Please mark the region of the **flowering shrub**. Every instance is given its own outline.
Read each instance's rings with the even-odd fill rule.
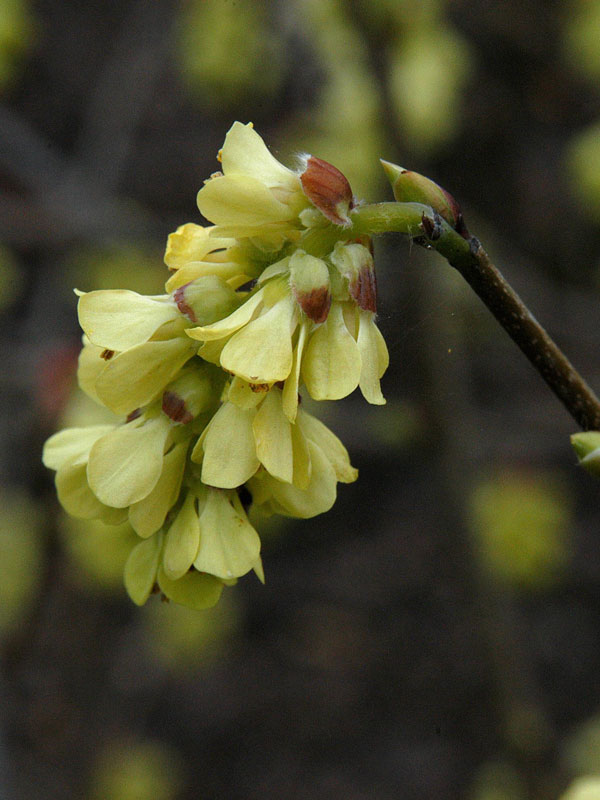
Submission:
[[[178,603],[200,609],[216,604],[224,587],[252,570],[263,580],[260,538],[248,517],[249,508],[306,519],[329,510],[335,502],[338,482],[350,483],[358,477],[341,442],[327,427],[298,405],[301,386],[316,400],[343,398],[358,387],[369,403],[384,404],[379,382],[388,364],[387,347],[375,323],[376,295],[375,275],[369,237],[350,232],[350,213],[357,205],[347,180],[337,169],[315,157],[305,157],[298,173],[283,166],[272,156],[252,126],[235,122],[218,157],[223,169],[211,177],[197,195],[199,210],[214,225],[185,224],[169,237],[165,260],[171,272],[164,295],[149,297],[125,290],[79,291],[78,316],[84,335],[77,376],[83,392],[115,414],[114,424],[63,430],[46,441],[43,463],[55,471],[60,504],[73,516],[117,524],[128,520],[139,537],[125,566],[125,586],[134,603],[143,604],[154,590]]]
[[[477,239],[468,232],[460,207],[451,194],[426,177],[382,161],[397,202],[362,205],[354,198],[348,181],[332,164],[306,155],[297,173],[276,161],[252,126],[234,123],[218,156],[223,170],[210,177],[198,194],[198,208],[213,225],[185,224],[169,237],[164,259],[171,272],[164,295],[149,297],[125,290],[79,292],[79,321],[85,334],[78,369],[79,385],[88,395],[115,415],[114,424],[64,430],[51,437],[44,447],[44,463],[55,471],[59,502],[74,516],[116,524],[128,521],[140,538],[125,565],[125,584],[133,601],[142,605],[154,590],[183,605],[202,608],[216,604],[224,587],[253,569],[263,581],[259,536],[248,517],[248,510],[308,519],[329,510],[335,502],[338,482],[352,483],[358,477],[340,440],[299,405],[301,387],[315,400],[339,400],[358,388],[369,403],[384,404],[379,382],[388,365],[388,350],[376,324],[376,285],[370,235],[395,230],[442,254],[463,276],[547,382],[584,431],[571,439],[582,466],[597,475],[600,471],[600,401],[497,270]]]

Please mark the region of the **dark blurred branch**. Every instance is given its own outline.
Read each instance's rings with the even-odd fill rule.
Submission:
[[[152,98],[157,79],[164,67],[173,19],[173,10],[171,2],[149,3],[145,0],[135,0],[117,34],[116,39],[99,75],[85,110],[83,126],[77,147],[76,166],[92,173],[95,187],[109,193],[116,190],[135,139],[136,129]]]
[[[63,159],[54,153],[52,149],[23,118],[7,106],[0,104],[0,169],[12,176],[29,192],[40,194],[44,191],[50,191],[60,179],[64,166]]]
[[[18,245],[45,242],[59,247],[74,238],[101,240],[150,236],[155,225],[149,213],[128,199],[117,195],[118,186],[134,142],[137,127],[151,100],[157,78],[163,69],[173,17],[173,6],[170,2],[154,3],[136,0],[118,32],[112,52],[108,54],[84,113],[83,127],[74,153],[70,158],[58,153],[23,119],[9,108],[0,106],[0,168],[30,195],[25,203],[18,195],[3,197],[0,209],[0,235],[5,242]]]
[[[152,216],[129,200],[107,193],[79,169],[74,169],[65,157],[52,152],[52,148],[29,124],[10,109],[0,105],[0,168],[27,192],[28,196],[25,200],[18,194],[5,192],[0,199],[0,236],[6,243],[20,245],[44,242],[59,246],[74,238],[80,238],[96,240],[126,238],[149,235],[153,228]]]

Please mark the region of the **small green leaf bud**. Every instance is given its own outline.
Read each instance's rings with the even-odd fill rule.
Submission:
[[[452,195],[432,180],[418,173],[403,168],[385,160],[380,161],[391,184],[396,202],[417,202],[430,206],[435,211],[462,236],[467,239],[471,238],[464,223],[461,207]]]
[[[600,431],[589,431],[577,433],[571,436],[571,443],[579,460],[580,465],[593,475],[600,477]]]

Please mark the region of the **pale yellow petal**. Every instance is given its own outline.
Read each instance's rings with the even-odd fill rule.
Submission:
[[[139,536],[146,538],[159,530],[162,526],[167,514],[175,503],[179,495],[189,442],[186,441],[176,445],[164,456],[161,475],[153,490],[143,499],[131,505],[129,509],[129,522]]]
[[[269,479],[269,484],[280,513],[301,518],[309,518],[329,510],[335,502],[337,482],[336,475],[332,466],[320,448],[313,442],[309,440],[308,444],[312,467],[311,481],[306,490],[300,490],[296,486]]]
[[[194,339],[202,341],[208,341],[222,338],[230,335],[249,322],[258,311],[262,303],[263,299],[264,289],[261,289],[253,295],[248,298],[241,306],[222,320],[208,325],[187,329],[186,334]]]
[[[200,610],[212,607],[218,602],[224,586],[223,582],[213,576],[192,570],[174,582],[167,577],[163,569],[159,567],[157,579],[160,589],[167,598],[176,603],[193,609]]]
[[[260,135],[256,132],[251,124],[245,125],[236,121],[228,132],[221,153],[221,161],[224,175],[236,174],[249,175],[272,187],[285,186],[291,190],[295,189],[300,190],[299,180],[297,175],[283,165],[271,154]]]
[[[361,368],[361,356],[356,342],[346,328],[340,304],[334,303],[331,308],[327,320],[312,333],[302,360],[302,377],[311,396],[316,400],[339,399],[351,393],[359,383]]]
[[[356,480],[359,472],[351,465],[348,452],[338,437],[325,425],[315,417],[300,409],[297,423],[307,438],[318,445],[334,468],[338,481],[346,483],[350,483]]]
[[[282,222],[273,222],[261,224],[223,224],[218,227],[219,234],[223,236],[229,236],[239,238],[247,238],[257,245],[262,244],[266,250],[275,253],[281,249],[288,239],[294,235],[294,230],[290,226],[290,220]]]
[[[289,264],[290,258],[286,257],[270,265],[263,270],[257,280],[257,284],[260,285],[264,283],[268,280],[277,276],[282,275],[289,270]]]
[[[195,353],[196,347],[191,341],[184,337],[159,341],[149,341],[132,348],[112,358],[98,378],[96,384],[96,392],[103,404],[118,414],[126,414],[149,403],[163,391],[165,387],[176,375],[183,366]]]
[[[171,423],[163,414],[151,420],[137,421],[120,426],[99,439],[91,448],[88,462],[87,475],[91,489],[102,502],[117,508],[124,508],[146,497],[154,488],[161,475],[163,464],[163,454],[167,437],[171,428]]]
[[[221,353],[228,340],[228,336],[224,338],[212,341],[208,341],[204,343],[198,348],[197,355],[207,362],[220,366],[220,361]]]
[[[293,484],[299,489],[306,490],[310,483],[312,471],[312,467],[308,442],[299,425],[295,424],[292,428],[293,462]]]
[[[242,266],[234,262],[216,263],[205,261],[197,261],[188,263],[172,275],[165,285],[166,292],[173,292],[178,288],[200,277],[211,275],[217,276],[226,281],[228,281],[239,276],[243,283],[250,280],[250,276],[246,275]]]
[[[204,441],[208,432],[210,425],[209,425],[204,428],[202,432],[196,441],[191,454],[191,460],[197,464],[201,464],[204,458]]]
[[[384,337],[374,321],[373,323],[374,333],[376,341],[379,368],[378,371],[378,377],[381,378],[389,366],[389,352]]]
[[[187,223],[178,227],[176,231],[170,234],[168,238],[164,260],[169,269],[178,270],[191,261],[199,262],[214,250],[229,247],[235,243],[233,239],[218,239],[211,236],[212,227],[205,227],[192,223]]]
[[[200,535],[200,530],[196,505],[196,498],[190,491],[169,530],[166,536],[163,558],[163,569],[169,579],[176,580],[183,576],[189,569],[195,558],[198,550]]]
[[[153,589],[156,581],[162,542],[162,533],[139,543],[131,551],[124,568],[124,581],[127,592],[134,603],[141,606],[145,603]]]
[[[292,297],[288,294],[267,311],[240,330],[228,341],[221,354],[221,364],[223,368],[253,383],[272,383],[286,379],[290,372],[292,364],[292,346],[291,337],[295,323],[296,308]]]
[[[65,462],[72,460],[76,463],[85,463],[90,449],[96,440],[113,429],[113,425],[97,425],[87,427],[66,429],[55,434],[48,439],[44,445],[42,459],[45,466],[57,471]]]
[[[78,360],[77,379],[80,387],[91,399],[100,404],[101,402],[97,395],[95,388],[96,380],[107,365],[107,360],[101,355],[115,355],[111,353],[107,354],[106,349],[92,344],[88,340],[80,352]]]
[[[124,522],[127,517],[126,511],[108,506],[100,502],[90,488],[87,480],[85,463],[77,463],[77,458],[64,463],[58,471],[55,480],[59,501],[67,513],[76,518],[88,520],[100,520],[109,525],[115,525]]]
[[[122,351],[148,340],[161,325],[178,317],[177,306],[167,297],[158,299],[141,295],[129,290],[100,290],[84,294],[79,298],[78,309],[80,325],[92,343],[111,350]]]
[[[255,567],[260,551],[260,538],[248,520],[236,494],[213,489],[208,491],[208,496],[200,518],[200,545],[194,563],[195,569],[226,579],[242,576]]]
[[[252,424],[255,413],[254,409],[247,410],[241,409],[231,403],[225,403],[213,417],[206,433],[203,444],[204,454],[202,465],[202,481],[208,485],[223,488],[233,488],[241,485],[256,472],[259,466],[259,461],[256,454]]]
[[[298,406],[298,399],[300,376],[300,369],[308,330],[311,323],[305,321],[301,321],[299,329],[298,340],[293,351],[293,358],[290,373],[284,383],[282,400],[284,413],[291,423],[295,422]]]
[[[198,193],[197,204],[202,215],[225,230],[239,226],[261,227],[266,224],[287,221],[294,215],[287,205],[278,201],[275,196],[261,181],[249,176],[236,174],[228,176],[220,176],[210,179]]]
[[[82,519],[95,519],[101,517],[105,506],[93,493],[88,483],[85,463],[77,463],[73,460],[63,464],[56,474],[55,482],[59,501],[65,510],[72,516]]]
[[[282,409],[281,390],[274,386],[268,393],[257,412],[253,422],[253,429],[257,456],[269,473],[281,481],[291,483],[293,475],[293,456],[291,424],[284,414]]]
[[[359,385],[362,394],[369,403],[383,405],[386,401],[382,394],[379,381],[381,366],[380,360],[381,342],[387,353],[383,339],[375,324],[373,311],[359,311],[359,319],[357,343],[361,356],[362,364]]]
[[[247,409],[256,408],[264,399],[270,388],[270,384],[251,384],[235,375],[232,381],[227,396],[228,400],[240,408]]]

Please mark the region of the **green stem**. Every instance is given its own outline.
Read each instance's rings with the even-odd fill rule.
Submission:
[[[466,239],[461,236],[427,206],[415,203],[398,203],[391,202],[363,206],[352,213],[353,225],[348,231],[348,236],[396,231],[407,235],[419,237],[426,245],[437,250],[461,274],[537,370],[583,430],[600,430],[600,400],[543,328],[494,265],[476,238]]]

